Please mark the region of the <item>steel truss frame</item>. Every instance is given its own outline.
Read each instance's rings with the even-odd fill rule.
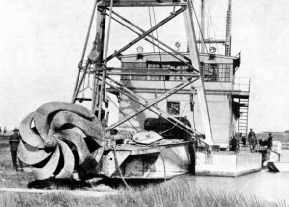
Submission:
[[[193,23],[191,9],[192,5],[191,0],[182,0],[178,1],[172,0],[164,0],[160,1],[144,0],[140,1],[136,0],[119,0],[115,1],[111,0],[103,0],[94,5],[97,9],[97,24],[94,49],[97,51],[98,57],[94,60],[88,59],[84,67],[82,66],[84,54],[79,65],[79,70],[74,92],[73,96],[72,103],[80,99],[77,97],[86,75],[93,73],[92,103],[91,108],[93,113],[96,109],[96,103],[100,103],[97,110],[100,112],[102,108],[103,95],[105,88],[105,84],[109,85],[138,103],[143,107],[127,115],[110,126],[106,128],[106,132],[116,127],[145,110],[150,110],[169,121],[173,120],[177,125],[193,135],[200,135],[200,133],[187,126],[169,114],[161,110],[154,105],[179,91],[197,80],[197,85],[202,117],[204,124],[206,140],[201,140],[208,145],[212,145],[212,137],[208,110],[204,88],[204,83],[200,68],[199,54],[197,49],[195,33]],[[113,58],[116,57],[142,39],[144,39],[153,44],[165,52],[171,55],[179,60],[189,67],[194,72],[187,80],[163,94],[153,101],[149,103],[142,97],[138,95],[118,82],[107,76],[113,74],[109,72],[106,63]],[[113,7],[158,7],[160,6],[174,6],[174,11],[170,15],[148,30],[146,31],[132,23],[112,10]],[[190,54],[190,58],[188,58],[179,52],[170,47],[150,34],[151,33],[183,12],[184,12],[185,25],[186,29]],[[106,10],[110,11],[109,17],[135,33],[139,35],[139,36],[117,51],[107,57],[104,57],[105,23]],[[166,49],[159,46],[146,37],[149,37],[156,41]],[[118,85],[120,88],[116,87],[108,82],[106,78]],[[84,49],[86,49],[87,41],[89,35],[90,29],[89,29]],[[175,10],[175,6],[182,6],[176,12]],[[113,14],[121,20],[118,20],[111,15]],[[90,70],[90,66],[94,66],[94,70]],[[102,85],[99,91],[99,83]],[[97,113],[100,119],[101,113]],[[110,5],[110,9],[106,8]],[[121,21],[125,22],[126,24],[122,23]],[[134,30],[136,29],[140,31],[140,32]],[[95,13],[95,7],[93,11]],[[93,19],[93,14],[91,19]]]

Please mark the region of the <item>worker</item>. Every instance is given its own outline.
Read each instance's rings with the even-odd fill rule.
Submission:
[[[9,145],[10,143],[10,148],[12,159],[13,166],[16,171],[18,171],[17,160],[17,149],[20,142],[21,136],[19,133],[19,130],[15,128],[14,131],[13,129],[14,134],[10,136]],[[19,161],[20,170],[23,171],[23,165],[22,161],[18,159]]]
[[[231,140],[231,151],[237,151],[238,141],[236,137],[237,136],[233,136],[233,138]]]
[[[255,152],[256,145],[257,143],[257,139],[255,133],[255,131],[254,133],[252,128],[251,128],[249,133],[248,136],[248,140],[250,147],[251,152]]]
[[[272,133],[269,133],[268,142],[268,149],[271,150],[272,150],[272,142],[273,136],[272,138]]]

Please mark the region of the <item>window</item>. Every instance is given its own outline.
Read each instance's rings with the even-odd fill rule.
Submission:
[[[230,80],[230,72],[232,68],[232,64],[219,64],[219,66],[218,81],[223,82],[229,82]]]
[[[216,82],[217,80],[217,64],[205,64],[204,67],[204,80],[207,82]]]
[[[205,64],[204,67],[204,80],[207,82],[229,82],[230,80],[230,75],[232,68],[232,64]]]
[[[145,62],[124,62],[126,63],[122,63],[122,68],[128,68],[124,70],[127,72],[138,73],[146,73],[146,70],[141,70],[147,67]],[[124,80],[147,80],[147,76],[145,75],[139,76],[141,75],[121,75],[121,79]]]
[[[148,69],[153,71],[154,69],[158,69],[158,71],[161,67],[160,63],[149,62],[147,68],[148,66]],[[164,80],[164,77],[162,76],[149,76],[149,80],[155,80],[153,81],[158,80]]]
[[[172,115],[180,115],[180,102],[167,102],[167,112]]]

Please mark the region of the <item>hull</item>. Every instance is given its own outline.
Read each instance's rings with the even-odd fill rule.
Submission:
[[[194,150],[192,142],[177,141],[165,140],[164,143],[157,145],[153,146],[131,145],[124,145],[118,146],[113,150],[108,151],[104,153],[101,174],[107,177],[112,178],[138,179],[170,179],[176,176],[191,172],[193,173],[194,169],[191,166],[195,163],[190,161],[194,156],[195,151]]]

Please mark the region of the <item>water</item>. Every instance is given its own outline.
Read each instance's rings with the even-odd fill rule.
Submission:
[[[233,178],[225,177],[195,177],[195,182],[197,187],[204,189],[209,189],[215,191],[226,191],[230,193],[241,193],[245,195],[252,195],[262,199],[265,199],[269,201],[276,201],[285,200],[288,205],[289,203],[289,172],[284,172],[274,173],[270,172],[266,169],[262,170],[262,171],[249,174],[238,177]],[[281,162],[289,162],[289,150],[281,150]]]
[[[209,189],[216,192],[225,191],[231,193],[241,193],[245,195],[253,195],[259,198],[268,200],[269,201],[278,201],[285,200],[288,205],[289,203],[289,172],[285,172],[273,173],[267,171],[269,170],[262,170],[262,171],[242,176],[234,178],[224,177],[206,177],[198,176],[191,179],[195,180],[196,187],[203,189]]]

